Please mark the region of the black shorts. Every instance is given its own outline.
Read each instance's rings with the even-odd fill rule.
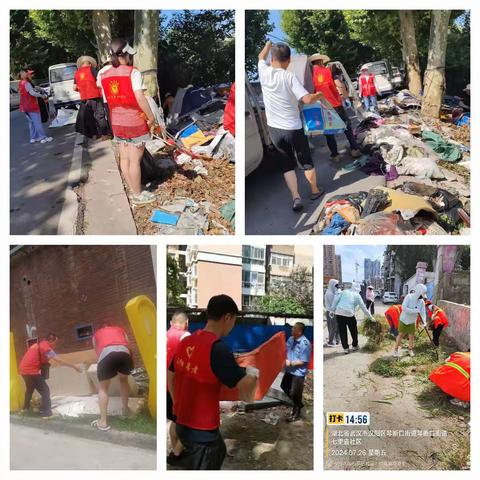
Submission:
[[[172,398],[170,394],[167,389],[167,419],[172,421],[175,422],[176,422],[176,417],[173,412],[173,402]]]
[[[133,362],[131,357],[128,353],[122,352],[111,352],[98,363],[97,368],[97,377],[99,381],[108,380],[114,378],[119,373],[126,375],[129,375],[133,369]]]
[[[309,170],[313,169],[313,163],[307,137],[302,129],[294,130],[285,130],[272,127],[268,127],[273,144],[281,154],[280,159],[280,165],[283,173],[294,170],[297,165],[304,170]]]

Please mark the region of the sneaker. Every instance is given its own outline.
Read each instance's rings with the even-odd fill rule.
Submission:
[[[53,141],[53,137],[46,137],[42,139],[41,138],[40,143],[45,144],[43,143],[48,143],[52,141]]]
[[[31,144],[33,144],[39,141],[40,140],[34,139],[32,139],[28,142]]]
[[[358,351],[359,349],[359,347],[357,346],[355,346],[353,347],[352,348],[353,351]]]
[[[414,357],[415,355],[413,351],[414,350],[409,350],[408,353],[410,357]]]
[[[399,351],[398,350],[394,350],[393,355],[393,357],[397,357],[396,358],[400,357]]]
[[[156,198],[154,194],[150,192],[144,191],[142,193],[138,195],[132,194],[130,198],[132,203],[136,205],[140,205],[149,204],[155,202]]]
[[[317,187],[319,191],[315,193],[311,193],[310,198],[312,200],[316,200],[322,196],[324,192],[324,189],[320,187]]]
[[[336,347],[336,344],[331,343],[327,342],[326,345],[326,347]]]
[[[349,354],[349,349],[347,348],[348,349],[344,349],[344,354]]]
[[[303,204],[300,198],[296,198],[293,202],[293,204],[292,209],[297,212],[302,210],[303,208]]]
[[[350,153],[351,157],[353,158],[357,158],[361,156],[362,154],[359,149],[352,149]]]

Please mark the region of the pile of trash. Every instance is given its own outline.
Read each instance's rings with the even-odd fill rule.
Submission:
[[[206,110],[198,109],[181,119],[190,119],[179,128],[179,121],[175,122],[175,128],[171,127],[159,132],[147,143],[144,157],[142,161],[142,183],[150,190],[155,192],[157,200],[151,206],[133,207],[133,213],[139,234],[170,235],[228,235],[233,233],[235,216],[234,202],[235,190],[234,186],[235,176],[235,140],[232,134],[223,128],[223,111],[213,107],[214,103],[210,102]],[[214,105],[225,106],[218,102]]]
[[[337,196],[328,199],[318,221],[313,230],[313,234],[332,235],[461,234],[467,234],[470,226],[470,123],[457,124],[443,121],[424,120],[420,112],[421,102],[404,90],[378,103],[380,115],[368,113],[354,131],[362,156],[344,167],[346,171],[359,170],[368,175],[383,176],[385,187],[378,187],[365,191]]]

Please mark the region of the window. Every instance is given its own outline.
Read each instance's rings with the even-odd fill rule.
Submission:
[[[265,277],[264,273],[260,272],[242,270],[242,286],[245,288],[260,287],[264,287],[265,281]]]
[[[242,246],[242,263],[247,264],[251,264],[264,265],[265,261],[265,248],[246,245]]]
[[[291,268],[293,267],[293,256],[290,256],[276,253],[272,253],[271,256],[271,265],[275,265],[280,267]]]
[[[94,325],[91,324],[87,325],[83,325],[75,328],[77,340],[85,340],[91,338],[93,335],[93,326]]]
[[[50,70],[50,83],[56,83],[71,80],[74,78],[75,73],[77,70],[77,66],[64,66],[66,67],[57,68]]]

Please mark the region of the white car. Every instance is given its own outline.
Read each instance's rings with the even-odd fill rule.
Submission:
[[[77,71],[77,65],[74,63],[64,63],[50,66],[48,71],[50,88],[50,94],[53,99],[54,105],[56,109],[67,106],[72,106],[80,103],[80,96],[78,92],[73,89],[75,72]]]
[[[382,298],[382,302],[385,304],[396,303],[399,301],[397,294],[394,292],[385,292]]]

